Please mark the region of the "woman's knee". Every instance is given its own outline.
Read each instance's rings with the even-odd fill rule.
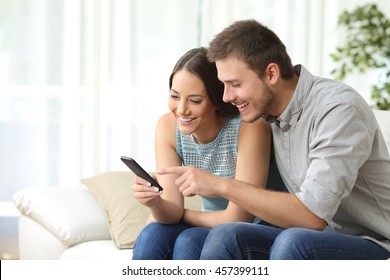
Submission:
[[[168,230],[166,226],[157,222],[153,222],[145,226],[140,233],[137,239],[137,243],[144,242],[142,241],[149,242],[157,237],[161,237],[167,233],[164,233]],[[153,238],[153,239],[150,238],[154,237]]]
[[[275,236],[280,230],[272,227],[249,223],[234,222],[236,223],[228,223],[217,226],[211,230],[207,238],[200,258],[202,259],[265,259],[264,255],[268,258],[269,247]]]
[[[232,258],[228,251],[229,247],[232,246],[235,234],[235,227],[233,223],[226,223],[228,224],[223,224],[213,227],[210,231],[205,241],[200,257],[200,259],[207,260],[223,259],[227,259]]]
[[[174,250],[173,259],[183,259],[181,260],[199,259],[203,246],[205,240],[209,232],[209,228],[198,227],[194,227],[196,228],[191,228],[187,229],[180,234],[177,238],[174,246]]]
[[[182,245],[187,246],[190,244],[197,243],[201,242],[203,245],[204,240],[207,236],[209,229],[207,228],[203,228],[196,227],[192,228],[189,228],[183,231],[177,238],[175,243],[175,247],[180,246]]]
[[[133,259],[161,259],[170,258],[170,254],[172,253],[174,244],[176,239],[179,234],[188,228],[188,226],[182,224],[172,225],[166,225],[155,222],[147,225],[141,232],[137,239],[133,252]]]

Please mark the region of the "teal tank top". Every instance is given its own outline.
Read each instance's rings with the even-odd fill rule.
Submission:
[[[228,119],[216,138],[212,142],[205,144],[198,144],[192,135],[185,135],[181,133],[178,127],[176,129],[176,150],[182,161],[182,166],[193,166],[215,175],[231,178],[235,178],[237,155],[237,147],[239,131],[241,123],[240,117],[236,116]],[[226,209],[229,201],[221,197],[212,198],[202,197],[202,211],[206,211],[208,212],[222,210]]]

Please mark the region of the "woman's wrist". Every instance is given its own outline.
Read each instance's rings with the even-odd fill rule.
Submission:
[[[227,197],[229,194],[229,186],[231,183],[231,179],[227,178],[223,178],[218,186],[218,196],[223,197],[227,199]]]
[[[184,208],[183,213],[181,220],[181,222],[185,223],[189,222],[187,221],[188,219],[187,220],[188,213],[188,209]]]

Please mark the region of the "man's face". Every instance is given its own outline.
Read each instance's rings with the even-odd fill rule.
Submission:
[[[230,57],[216,61],[216,64],[220,81],[224,83],[225,88],[223,98],[224,102],[229,102],[236,106],[239,110],[242,121],[247,122],[253,122],[261,117],[262,115],[271,113],[274,102],[274,94],[265,79],[260,79],[256,73],[248,67],[246,63],[241,60],[234,57]]]

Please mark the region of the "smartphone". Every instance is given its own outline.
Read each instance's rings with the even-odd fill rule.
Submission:
[[[161,192],[163,189],[155,179],[147,172],[133,159],[129,157],[123,156],[121,156],[121,160],[138,176],[148,181],[151,185],[157,187]]]

